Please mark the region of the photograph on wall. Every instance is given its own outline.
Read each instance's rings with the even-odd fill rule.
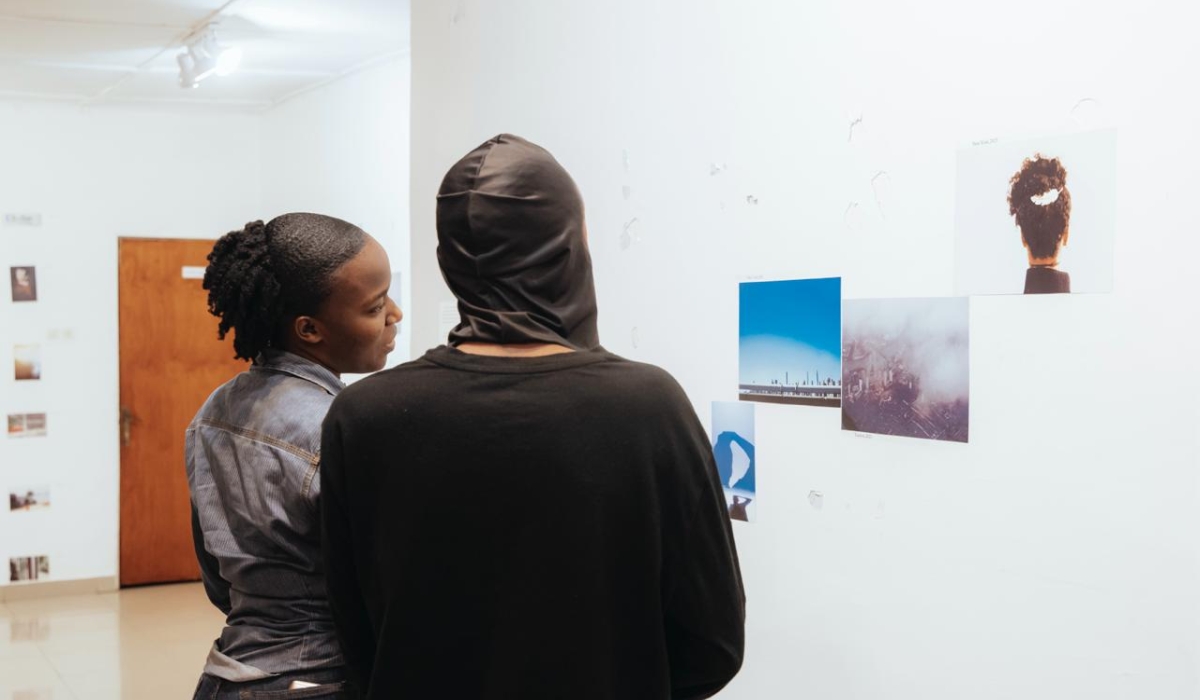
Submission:
[[[32,266],[15,266],[10,268],[11,292],[13,302],[28,302],[37,301],[36,269]]]
[[[849,300],[844,303],[843,379],[842,426],[846,431],[968,443],[970,374],[969,369],[969,303],[967,298],[930,298],[926,299],[877,299]]]
[[[721,484],[724,490],[726,505],[731,519],[752,522],[756,521],[755,450],[755,417],[753,404],[738,402],[712,402],[712,435],[714,456]]]
[[[837,408],[841,400],[841,278],[821,278],[755,282],[743,282],[739,286],[739,400]]]
[[[33,556],[29,557],[16,557],[10,558],[10,582],[17,582],[34,581],[48,577],[50,572],[49,557],[45,556]]]
[[[957,151],[955,231],[956,293],[962,296],[1001,294],[1099,293],[1112,292],[1116,226],[1116,131],[1106,130],[1010,141],[988,140]]]
[[[14,350],[14,365],[15,379],[21,381],[41,379],[42,372],[41,349],[39,345],[33,344],[26,345],[15,345]]]
[[[8,437],[44,437],[47,433],[47,418],[45,413],[31,413],[27,414],[8,414]]]
[[[10,512],[26,512],[46,509],[50,507],[50,492],[48,487],[41,487],[28,489],[22,488],[10,490]]]

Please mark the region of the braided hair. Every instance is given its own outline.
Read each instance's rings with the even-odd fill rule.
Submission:
[[[202,287],[208,291],[208,311],[219,319],[218,337],[224,339],[232,329],[235,358],[253,360],[266,348],[276,345],[288,322],[297,316],[313,314],[332,292],[332,277],[339,268],[359,253],[366,243],[366,234],[356,226],[332,217],[305,213],[293,213],[277,217],[265,224],[261,220],[248,223],[243,229],[230,232],[219,238],[209,256]]]
[[[1046,158],[1036,153],[1032,158],[1025,159],[1019,171],[1012,176],[1008,198],[1010,214],[1014,216],[1032,255],[1036,258],[1051,258],[1057,255],[1062,237],[1067,231],[1071,209],[1071,197],[1066,185],[1067,170],[1057,158]]]

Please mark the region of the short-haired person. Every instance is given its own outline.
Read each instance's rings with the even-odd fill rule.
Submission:
[[[1010,212],[1021,232],[1022,243],[1026,249],[1029,262],[1024,290],[1024,294],[1070,293],[1070,278],[1067,273],[1058,269],[1061,250],[1068,243],[1071,208],[1071,196],[1066,184],[1067,170],[1057,158],[1048,158],[1038,154],[1024,160],[1021,168],[1011,177],[1008,199]]]
[[[601,347],[582,199],[571,177],[547,151],[518,137],[503,134],[488,141],[453,166],[442,182],[437,204],[438,260],[462,315],[448,342],[414,361],[359,381],[336,399],[325,422],[322,446],[323,514],[328,592],[353,684],[367,699],[418,698],[626,700],[709,697],[726,685],[742,665],[744,597],[732,532],[708,438],[683,390],[663,369],[614,356]]]
[[[388,297],[391,274],[387,256],[380,244],[354,225],[328,216],[298,213],[280,216],[265,224],[258,220],[220,238],[211,252],[203,284],[222,338],[232,330],[236,357],[253,361],[249,369],[215,390],[186,431],[186,464],[192,503],[195,546],[208,598],[227,615],[226,625],[210,652],[194,697],[206,700],[232,698],[344,698],[345,666],[327,601],[320,552],[319,481],[320,425],[332,400],[344,387],[339,375],[380,370],[394,346],[401,311]]]

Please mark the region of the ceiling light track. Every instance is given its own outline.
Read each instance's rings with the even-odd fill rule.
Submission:
[[[209,24],[187,40],[186,50],[176,56],[180,71],[180,87],[192,89],[198,87],[200,82],[211,75],[225,76],[237,69],[243,55],[239,48],[221,45],[217,37],[215,24]]]
[[[223,4],[196,23],[186,31],[176,36],[171,43],[164,47],[124,76],[89,99],[84,100],[81,104],[85,106],[102,100],[114,90],[122,85],[150,65],[162,55],[177,48],[182,43],[219,17],[231,6],[239,0],[227,0]]]

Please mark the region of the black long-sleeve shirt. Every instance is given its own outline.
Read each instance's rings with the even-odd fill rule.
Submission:
[[[599,350],[534,358],[483,358],[441,346],[417,360],[353,384],[335,400],[324,425],[322,456],[324,548],[331,606],[353,682],[367,698],[554,698],[627,700],[708,697],[723,687],[740,668],[743,648],[744,597],[733,538],[707,436],[681,388],[665,371]]]

